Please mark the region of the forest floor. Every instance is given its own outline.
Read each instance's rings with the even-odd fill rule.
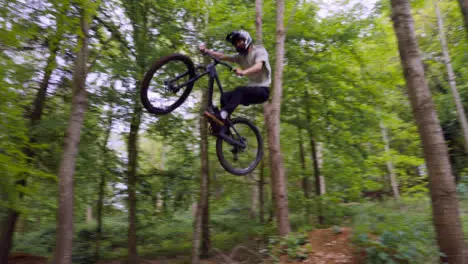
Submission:
[[[349,228],[341,228],[340,232],[336,232],[331,228],[326,229],[317,229],[310,232],[308,236],[309,240],[309,247],[313,250],[308,254],[308,258],[301,261],[289,261],[287,256],[281,256],[281,263],[291,263],[295,264],[302,263],[325,264],[354,264],[363,263],[362,257],[358,256],[357,251],[352,245],[350,240],[352,230]],[[205,260],[202,260],[201,264],[221,264],[258,263],[271,263],[268,259],[259,260],[258,258],[250,261],[242,260],[238,260],[233,251],[227,253],[225,252]],[[47,264],[46,258],[37,257],[32,255],[20,254],[11,254],[9,264]],[[152,259],[142,259],[140,264],[176,264],[189,263],[189,258],[186,256],[179,256],[181,257]],[[100,264],[121,264],[126,262],[121,260],[114,260],[112,261],[104,261],[98,263]]]
[[[304,263],[317,264],[355,264],[364,263],[363,256],[359,254],[358,250],[351,244],[352,229],[344,227],[340,229],[340,232],[336,232],[331,228],[323,229],[319,229],[309,232],[309,247],[313,250],[308,254],[308,258],[300,261],[294,260],[288,260],[288,256],[284,255],[280,257],[280,263],[300,264]],[[255,263],[274,263],[274,261],[267,259],[260,260],[255,258],[247,260],[240,254],[234,254],[234,249],[229,252],[224,252],[210,258],[201,261],[202,264],[226,264]],[[189,263],[187,257],[178,257],[178,258],[147,260],[142,261],[142,264],[176,264]],[[120,262],[105,262],[104,264],[120,264]]]

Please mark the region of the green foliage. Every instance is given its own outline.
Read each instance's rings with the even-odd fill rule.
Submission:
[[[353,238],[353,242],[366,253],[366,263],[429,263],[437,259],[438,255],[437,247],[434,241],[435,235],[431,220],[428,216],[430,212],[426,202],[397,203],[375,205],[371,204],[363,206],[359,208],[356,215],[353,220],[354,233]]]
[[[101,255],[105,258],[124,258],[127,253],[127,151],[125,144],[132,115],[139,104],[137,95],[139,79],[157,58],[175,52],[189,54],[197,64],[202,60],[195,48],[199,42],[208,42],[211,48],[231,54],[236,50],[223,39],[230,30],[244,28],[255,37],[255,10],[253,1],[113,1],[51,1],[28,7],[16,0],[0,6],[0,168],[3,173],[0,188],[0,216],[4,217],[7,207],[19,210],[27,226],[15,236],[15,251],[51,256],[55,243],[55,225],[58,191],[56,179],[71,103],[71,79],[78,46],[80,5],[84,5],[89,16],[97,12],[99,19],[91,22],[89,63],[96,59],[87,82],[89,104],[76,162],[74,214],[75,218],[74,261],[80,263],[94,263],[95,224],[84,224],[88,206],[95,215],[100,180],[104,178],[104,222]],[[355,243],[365,249],[371,263],[422,262],[437,257],[428,207],[414,202],[428,197],[428,177],[425,171],[419,136],[409,104],[390,16],[390,3],[383,1],[367,15],[359,4],[344,12],[339,11],[327,17],[318,17],[320,7],[309,1],[290,1],[286,3],[285,21],[287,29],[281,113],[281,150],[285,161],[291,228],[300,233],[319,227],[316,216],[323,215],[326,226],[332,226],[335,232],[352,220],[356,231]],[[157,117],[143,114],[139,141],[137,191],[137,228],[139,254],[147,256],[173,256],[190,252],[193,223],[190,208],[198,196],[200,168],[199,123],[200,92],[207,84],[201,79],[184,106],[169,115]],[[210,229],[213,246],[226,251],[252,238],[264,241],[271,237],[269,252],[274,257],[285,253],[292,259],[301,260],[309,252],[302,233],[292,234],[283,240],[273,236],[278,231],[275,223],[260,224],[257,219],[250,219],[253,181],[246,177],[232,177],[221,168],[215,156],[214,141],[210,136]],[[439,48],[432,3],[413,0],[415,25],[428,81],[435,100],[455,173],[460,179],[457,190],[462,201],[461,208],[466,234],[468,229],[467,205],[468,193],[467,171],[468,157],[463,151],[463,141]],[[450,52],[462,100],[468,110],[468,44],[457,2],[440,2],[445,18]],[[405,204],[401,205],[343,206],[343,202],[363,202],[363,191],[390,191],[387,163],[392,161]],[[314,172],[311,142],[312,137],[320,146],[322,162],[320,173],[326,180],[326,194],[319,198],[304,199],[303,180],[307,178],[314,187]],[[275,59],[276,3],[265,1],[263,8],[263,44],[269,52],[272,67]],[[31,128],[28,118],[44,73],[52,73],[41,121]],[[264,130],[262,106],[240,107],[235,112],[254,120],[257,126]],[[268,154],[266,148],[264,176],[265,219],[272,206]],[[222,84],[228,91],[246,81],[225,70],[220,70]],[[387,152],[381,131],[381,123],[386,127],[389,139]],[[15,184],[25,177],[29,183],[25,188]],[[29,148],[34,151],[34,159],[29,160],[25,152]],[[259,180],[258,170],[250,176]],[[24,199],[18,199],[20,193],[25,194]],[[107,130],[111,136],[105,142]]]
[[[307,234],[301,233],[291,233],[284,237],[273,236],[268,239],[268,255],[276,262],[278,262],[281,255],[286,254],[289,260],[295,260],[300,261],[306,259],[311,249],[308,243],[308,238]]]

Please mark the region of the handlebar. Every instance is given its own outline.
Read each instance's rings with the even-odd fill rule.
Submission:
[[[211,58],[215,61],[215,64],[220,64],[226,67],[231,71],[235,70],[234,69],[232,66],[224,62],[223,62],[217,58],[206,52],[202,54],[206,55]]]

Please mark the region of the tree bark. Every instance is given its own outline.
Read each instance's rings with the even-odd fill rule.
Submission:
[[[458,0],[462,13],[463,16],[465,29],[467,33],[467,38],[468,36],[468,0]]]
[[[462,101],[456,85],[456,78],[452,66],[450,57],[446,38],[444,29],[443,20],[440,10],[437,3],[438,0],[434,0],[434,5],[436,12],[438,24],[439,34],[439,39],[441,44],[444,62],[447,70],[448,80],[455,103],[459,121],[461,126],[464,140],[464,146],[465,154],[468,155],[468,124],[467,117],[465,113]]]
[[[10,250],[12,246],[13,236],[19,214],[17,210],[12,209],[8,209],[8,214],[6,218],[3,223],[3,227],[2,234],[0,242],[0,263],[8,263],[8,257]],[[22,193],[21,193],[20,194],[21,199],[23,195]],[[24,184],[18,183],[22,185]]]
[[[412,106],[414,118],[417,124],[423,147],[423,151],[429,174],[429,182],[432,205],[433,219],[437,236],[437,241],[441,251],[447,256],[440,259],[449,263],[464,263],[463,253],[464,247],[463,234],[461,226],[458,201],[446,144],[443,137],[442,131],[430,91],[425,80],[425,74],[414,29],[414,22],[411,14],[410,3],[406,0],[392,0],[392,17],[394,28],[398,41],[399,52],[407,85],[409,97]]]
[[[262,224],[265,222],[264,215],[265,214],[264,209],[264,186],[265,182],[264,177],[264,161],[263,158],[260,164],[259,180],[258,183],[258,190],[259,199],[258,197],[259,203],[259,219]]]
[[[306,167],[305,152],[304,148],[303,143],[302,129],[298,127],[299,141],[299,150],[301,166],[303,176],[302,179],[302,186],[304,197],[306,201],[306,214],[305,216],[306,222],[309,222],[310,210],[309,204],[310,194],[310,181],[306,171]]]
[[[130,128],[130,132],[128,140],[128,167],[127,171],[128,183],[128,195],[129,217],[128,240],[128,259],[130,264],[135,264],[139,262],[137,250],[136,223],[137,220],[136,215],[136,205],[137,201],[136,194],[136,190],[138,158],[138,133],[141,122],[142,111],[139,101],[135,95],[134,102],[134,112],[131,121]],[[137,80],[137,87],[139,87],[139,83]]]
[[[200,195],[195,218],[193,239],[192,258],[192,263],[196,264],[200,263],[200,257],[204,258],[208,257],[210,246],[209,221],[209,158],[208,147],[209,149],[208,140],[208,124],[206,119],[204,118],[203,113],[206,109],[208,105],[208,89],[203,89],[199,116],[200,132],[200,160],[201,164],[200,173]],[[205,15],[205,29],[208,25],[208,10]],[[213,85],[213,80],[210,80],[208,85]],[[205,57],[205,66],[209,63]],[[208,0],[205,4],[209,5]]]
[[[59,183],[59,208],[57,234],[55,256],[55,263],[60,264],[72,264],[72,249],[73,227],[73,177],[76,165],[76,157],[78,153],[79,147],[81,129],[84,121],[85,112],[87,108],[87,93],[85,85],[86,81],[87,71],[88,43],[89,39],[88,33],[89,29],[88,19],[89,15],[86,8],[83,7],[80,22],[82,35],[79,36],[81,47],[76,59],[73,80],[73,96],[71,113],[65,137],[63,151],[58,173]]]
[[[208,258],[209,256],[209,252],[211,248],[210,232],[209,219],[209,177],[207,177],[207,186],[206,195],[204,195],[205,200],[204,204],[202,220],[202,246],[200,258]]]
[[[49,83],[52,73],[56,66],[56,58],[58,50],[58,45],[53,48],[49,51],[51,52],[47,60],[47,62],[44,75],[40,85],[39,90],[36,97],[34,101],[34,107],[31,116],[31,126],[36,125],[39,120],[41,120],[45,101],[48,87]]]
[[[251,184],[252,182],[251,189],[251,206],[249,214],[251,219],[255,219],[257,217],[259,200],[259,187],[258,182],[254,176],[252,174],[251,176]]]
[[[313,168],[314,168],[315,188],[316,194],[318,201],[318,220],[319,224],[323,225],[325,221],[325,219],[323,215],[323,205],[321,200],[322,190],[322,185],[321,181],[322,179],[320,174],[320,170],[317,152],[317,144],[314,137],[310,135],[310,142],[312,154]]]
[[[86,224],[91,224],[93,220],[92,209],[92,208],[89,204],[86,208]]]
[[[323,144],[319,142],[317,142],[316,145],[316,151],[318,167],[320,171],[320,177],[319,175],[320,181],[320,194],[322,195],[326,194],[326,187],[325,178],[322,173],[323,163],[323,148],[322,146]]]
[[[272,186],[272,191],[275,197],[275,211],[279,229],[280,236],[285,236],[291,231],[289,220],[287,188],[287,181],[285,173],[283,156],[282,156],[280,144],[280,110],[282,95],[282,84],[285,36],[284,21],[284,0],[277,0],[277,7],[276,36],[276,58],[273,88],[272,101],[264,105],[265,121],[267,127],[270,167]]]
[[[135,57],[136,65],[135,69],[136,91],[134,92],[132,100],[133,104],[133,111],[130,123],[130,130],[127,143],[128,161],[127,167],[129,219],[128,236],[128,264],[139,264],[139,259],[137,249],[136,227],[137,223],[136,210],[136,202],[137,204],[136,191],[138,160],[139,150],[138,146],[139,132],[142,116],[142,106],[140,100],[140,85],[146,71],[147,65],[147,57],[149,53],[148,26],[149,13],[152,6],[147,2],[143,2],[128,0],[123,1],[126,13],[129,18],[133,28],[132,36],[135,48]]]
[[[298,127],[299,141],[299,150],[301,166],[303,176],[302,181],[302,185],[303,193],[305,198],[308,199],[310,198],[310,182],[309,178],[306,173],[306,169],[305,152],[303,144],[302,130]]]
[[[95,258],[97,262],[100,258],[100,247],[102,236],[102,220],[103,210],[104,194],[105,188],[106,178],[104,173],[102,173],[100,178],[98,195],[97,216],[96,238],[95,257]]]
[[[200,193],[199,200],[197,207],[194,225],[192,256],[192,263],[200,263],[200,257],[208,254],[209,248],[209,233],[208,218],[209,214],[208,210],[209,192],[209,169],[208,150],[207,127],[207,122],[203,116],[203,112],[206,107],[207,100],[208,98],[207,89],[205,89],[202,95],[202,105],[199,118],[200,124],[200,134],[201,138],[200,142],[201,154]]]
[[[255,22],[256,32],[256,41],[255,41],[257,45],[263,45],[263,41],[262,24],[262,14],[263,4],[263,0],[257,0],[255,1],[256,7],[256,18]]]
[[[107,147],[108,142],[110,137],[111,129],[112,131],[113,117],[112,113],[113,105],[111,101],[107,117],[107,127],[104,138],[104,141],[102,145],[102,151],[104,162],[103,166],[103,170],[100,175],[98,195],[97,212],[96,242],[95,257],[97,262],[100,258],[100,245],[102,237],[102,222],[104,201],[106,180],[109,171],[108,158],[109,160],[108,153],[109,149]]]
[[[324,224],[323,207],[322,202],[320,197],[325,191],[325,184],[321,182],[323,181],[323,177],[320,172],[320,167],[318,155],[318,150],[316,141],[311,128],[312,124],[311,119],[310,106],[307,100],[310,97],[306,89],[304,98],[305,102],[304,105],[306,109],[305,109],[307,124],[307,129],[309,140],[311,151],[311,158],[313,166],[314,176],[315,190],[317,201],[318,216],[317,217],[319,224]],[[323,192],[322,190],[323,187]]]
[[[386,128],[383,122],[381,120],[380,124],[382,136],[384,143],[384,148],[385,152],[388,156],[389,160],[386,161],[386,164],[390,179],[390,183],[394,197],[397,200],[401,199],[400,198],[399,189],[394,167],[392,162],[390,158],[390,146]]]

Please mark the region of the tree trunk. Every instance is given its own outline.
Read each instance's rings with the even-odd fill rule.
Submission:
[[[197,205],[194,227],[192,257],[192,263],[200,263],[200,257],[208,255],[209,247],[209,233],[208,218],[209,214],[208,210],[209,192],[209,177],[208,154],[207,125],[207,123],[201,113],[200,118],[200,127],[201,141],[200,139],[201,155],[200,194],[199,201]],[[202,105],[206,105],[207,99],[207,95],[205,91],[203,93]],[[206,108],[202,107],[202,111]]]
[[[17,220],[18,224],[16,226],[15,232],[22,233],[26,232],[25,231],[25,223],[26,221],[24,217],[21,217]]]
[[[210,248],[209,221],[209,175],[208,130],[208,125],[207,120],[203,117],[203,113],[208,104],[208,89],[203,89],[202,96],[199,120],[200,128],[200,160],[201,164],[200,177],[200,195],[196,215],[194,226],[194,232],[192,254],[192,263],[196,264],[200,263],[200,257],[204,258],[208,256]],[[209,85],[214,84],[211,79]],[[206,17],[206,23],[208,23],[208,17]],[[205,66],[208,62],[205,59]]]
[[[467,33],[467,38],[468,36],[468,0],[458,0],[462,13],[463,16],[465,29]]]
[[[256,39],[255,41],[257,45],[261,45],[263,44],[262,25],[262,14],[263,0],[257,0],[255,1],[256,7],[256,18],[255,22],[256,34]]]
[[[128,158],[127,178],[128,182],[128,198],[129,216],[128,239],[128,264],[134,264],[139,263],[137,248],[136,224],[137,226],[136,207],[137,200],[136,195],[137,174],[138,164],[138,155],[139,151],[138,146],[139,132],[142,116],[142,106],[140,100],[140,85],[147,68],[147,57],[149,53],[148,26],[148,19],[151,6],[148,2],[144,2],[127,0],[122,2],[133,28],[132,36],[135,48],[135,57],[136,65],[135,70],[136,90],[133,95],[132,101],[134,105],[130,125],[130,129],[127,146]]]
[[[320,173],[320,167],[318,155],[318,149],[316,141],[311,128],[312,124],[311,119],[310,106],[307,100],[309,97],[308,91],[306,89],[304,98],[305,102],[304,104],[306,116],[307,124],[307,129],[309,140],[311,151],[311,158],[313,166],[315,187],[315,190],[317,201],[318,220],[319,224],[324,224],[323,207],[322,202],[320,197],[325,191],[325,184],[321,182],[323,181],[323,177]],[[323,187],[323,192],[322,190]]]
[[[275,72],[274,76],[272,101],[264,105],[265,121],[267,128],[268,142],[270,162],[270,171],[272,180],[272,188],[275,198],[276,215],[279,229],[280,236],[285,236],[291,231],[289,220],[287,188],[287,181],[284,166],[284,162],[281,151],[280,142],[280,110],[282,95],[282,81],[283,71],[284,49],[285,36],[284,23],[284,0],[278,0],[277,5],[276,45],[276,57]]]
[[[104,162],[103,166],[103,170],[100,175],[98,195],[97,212],[96,243],[95,256],[97,262],[100,258],[100,245],[102,237],[102,226],[103,208],[105,192],[105,188],[107,175],[109,171],[108,158],[109,160],[108,154],[108,150],[107,145],[109,140],[112,127],[113,119],[112,121],[113,116],[112,113],[113,105],[111,102],[107,117],[107,128],[105,133],[104,140],[102,147],[102,151]]]
[[[384,143],[384,148],[385,152],[389,159],[386,163],[386,164],[390,178],[390,183],[394,197],[397,200],[401,199],[400,198],[399,190],[394,168],[390,156],[390,150],[389,141],[387,133],[387,130],[383,122],[381,120],[380,124],[382,136]]]
[[[299,127],[298,129],[299,139],[299,150],[301,166],[303,176],[302,181],[302,187],[305,199],[309,199],[310,197],[310,183],[308,175],[307,177],[306,169],[305,152],[303,144],[302,131]]]
[[[86,224],[91,224],[93,220],[92,212],[92,208],[89,204],[86,208]]]
[[[320,194],[322,195],[326,194],[326,187],[325,178],[321,172],[322,172],[323,164],[323,150],[322,143],[318,142],[316,144],[316,151],[318,167],[320,171],[320,177],[319,175],[320,181]]]
[[[414,29],[414,22],[411,14],[410,3],[406,0],[392,0],[392,17],[394,28],[398,41],[399,52],[408,89],[409,98],[411,103],[415,120],[421,137],[425,159],[429,174],[429,182],[432,205],[433,219],[437,236],[437,241],[441,251],[447,256],[441,260],[451,263],[464,263],[463,254],[464,245],[457,196],[447,149],[443,136],[442,131],[432,98],[431,93],[426,83],[424,70]]]
[[[87,93],[85,85],[87,73],[88,39],[89,23],[88,18],[87,9],[83,7],[80,21],[82,34],[80,38],[81,47],[76,59],[73,81],[73,95],[71,113],[65,137],[63,151],[58,173],[59,183],[59,198],[57,236],[55,254],[55,263],[60,264],[72,264],[72,259],[73,218],[73,179],[76,163],[76,157],[78,153],[79,147],[81,129],[84,121],[85,112],[87,108]]]
[[[202,194],[200,198],[204,201],[200,203],[203,207],[202,222],[202,245],[200,257],[203,258],[208,258],[211,247],[210,233],[209,222],[209,206],[210,184],[209,155],[208,132],[208,124],[207,120],[203,116],[203,112],[207,107],[209,98],[208,89],[204,89],[202,96],[202,101],[201,103],[202,107],[200,111],[200,135],[201,139],[200,143],[201,157],[201,173],[202,183],[201,192]],[[209,24],[209,11],[207,10],[205,13],[205,29],[207,29]],[[211,4],[210,0],[205,0],[205,3],[208,8]],[[205,56],[205,65],[209,65],[210,60]],[[211,82],[210,87],[214,84]]]
[[[128,183],[128,195],[129,217],[128,240],[128,259],[130,264],[135,264],[139,262],[137,250],[136,223],[137,219],[136,218],[136,192],[138,152],[138,133],[141,122],[142,111],[141,106],[135,95],[134,102],[134,112],[131,121],[130,128],[130,132],[128,140],[128,167],[127,171]],[[139,87],[139,83],[137,80],[137,87]]]
[[[103,207],[104,197],[105,185],[106,181],[104,172],[102,173],[100,178],[98,195],[97,214],[96,240],[95,257],[95,258],[97,262],[100,258],[100,245],[102,237],[102,223]]]
[[[312,158],[314,171],[315,183],[315,188],[316,194],[318,201],[318,220],[319,224],[323,225],[325,221],[323,214],[323,205],[321,199],[322,192],[322,188],[320,170],[317,152],[317,144],[313,136],[311,134],[310,137],[310,142],[312,154]],[[309,131],[311,131],[310,128]]]
[[[167,214],[168,212],[168,182],[166,182],[170,179],[164,178],[163,182],[162,195],[162,204],[163,214]]]
[[[209,252],[211,248],[210,232],[209,221],[209,177],[207,177],[207,191],[206,189],[207,194],[203,197],[205,198],[203,214],[202,219],[202,246],[200,258],[208,258],[209,256]]]
[[[310,196],[310,183],[309,178],[306,171],[306,167],[305,152],[303,144],[302,129],[298,127],[299,141],[300,160],[301,164],[302,174],[303,175],[302,180],[302,186],[304,197],[306,201],[306,207],[305,205],[306,213],[305,218],[306,222],[309,222],[310,210],[309,204]]]
[[[259,187],[258,182],[254,176],[251,176],[251,183],[252,181],[251,190],[251,206],[250,210],[249,215],[251,219],[255,219],[257,216],[259,200],[259,194],[258,196],[259,191]]]
[[[56,58],[58,50],[58,46],[54,46],[56,47],[51,48],[49,57],[48,57],[44,75],[40,85],[39,90],[36,97],[34,101],[34,109],[31,115],[31,126],[38,124],[36,123],[41,120],[45,101],[48,87],[49,83],[52,73],[56,66]]]
[[[8,213],[8,214],[5,221],[3,223],[3,227],[2,234],[0,242],[0,263],[8,263],[8,258],[9,252],[12,246],[13,236],[19,214],[16,210],[10,209],[9,208]],[[20,197],[22,197],[22,193],[20,193]]]
[[[438,24],[439,32],[439,39],[441,44],[444,62],[446,67],[448,76],[448,80],[455,103],[459,121],[461,126],[464,140],[464,144],[465,154],[468,155],[468,123],[461,98],[456,85],[456,78],[452,66],[445,34],[444,30],[443,19],[437,3],[438,0],[434,0],[434,4],[436,12]]]
[[[264,160],[263,158],[260,165],[260,169],[258,185],[258,193],[259,213],[259,217],[260,223],[264,223]],[[257,45],[263,45],[262,21],[262,19],[263,0],[257,0],[255,1],[256,9],[256,17],[255,21],[256,35],[256,39],[255,41]],[[262,133],[263,138],[265,133]],[[263,132],[265,131],[263,128]]]
[[[264,217],[264,183],[265,185],[264,178],[264,160],[263,158],[260,164],[259,180],[258,183],[258,190],[259,199],[258,197],[259,203],[259,217],[260,223],[262,223],[263,224],[265,220]]]

